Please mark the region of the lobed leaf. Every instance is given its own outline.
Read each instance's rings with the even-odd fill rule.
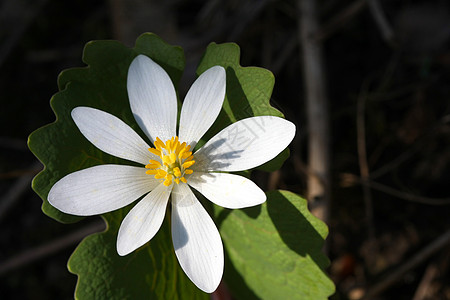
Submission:
[[[216,211],[216,219],[229,256],[230,263],[225,270],[225,277],[228,285],[233,292],[237,299],[250,299],[254,298],[269,299],[326,299],[335,292],[333,282],[327,277],[325,270],[329,263],[328,258],[320,251],[328,232],[326,225],[308,212],[306,200],[293,193],[285,191],[274,191],[267,193],[267,201],[262,206],[241,210],[232,210],[220,209]]]
[[[43,200],[42,210],[49,216],[61,222],[75,222],[81,218],[65,214],[52,207],[47,200],[48,192],[53,184],[67,174],[95,165],[108,163],[129,164],[133,163],[113,157],[98,150],[84,138],[75,125],[70,115],[71,110],[78,106],[87,106],[101,109],[118,117],[136,130],[144,139],[148,140],[137,126],[130,109],[126,87],[126,81],[128,68],[133,58],[139,54],[146,54],[163,66],[176,86],[182,74],[185,62],[182,49],[168,45],[154,34],[145,34],[138,38],[134,49],[130,49],[116,41],[97,41],[88,43],[84,49],[83,60],[88,67],[70,69],[62,72],[58,80],[59,92],[52,97],[51,104],[56,116],[56,121],[33,132],[29,138],[29,149],[45,164],[45,169],[34,178],[32,187]],[[68,266],[70,271],[78,275],[78,281],[75,295],[77,299],[140,299],[144,298],[161,299],[206,299],[209,297],[193,285],[178,265],[171,241],[169,225],[165,222],[155,238],[149,243],[127,256],[119,258],[116,248],[117,233],[119,225],[129,208],[124,208],[103,216],[109,228],[105,232],[92,235],[83,240],[70,258]]]
[[[105,232],[92,235],[84,239],[74,252],[68,263],[69,270],[80,277],[75,292],[75,299],[117,300],[128,299],[190,299],[194,300],[209,299],[208,294],[202,292],[189,280],[180,267],[174,253],[168,222],[164,223],[157,235],[145,246],[124,257],[119,256],[116,249],[117,231],[125,214],[123,209],[103,216],[109,226]]]
[[[219,210],[216,218],[228,253],[225,270],[226,281],[238,298],[245,299],[259,297],[266,299],[319,299],[331,294],[334,287],[323,271],[329,261],[321,254],[320,249],[327,232],[326,226],[309,214],[304,200],[294,194],[286,192],[271,192],[265,205],[240,211]],[[148,141],[132,116],[127,96],[126,83],[128,67],[135,56],[142,54],[149,56],[166,70],[176,86],[180,79],[185,65],[183,49],[169,45],[153,34],[145,34],[137,39],[134,49],[130,49],[116,41],[97,41],[88,43],[84,49],[83,60],[87,66],[63,71],[58,78],[59,92],[52,97],[51,106],[56,116],[56,121],[33,132],[29,138],[29,147],[46,168],[33,179],[33,188],[43,200],[42,210],[48,215],[61,222],[76,222],[81,218],[65,214],[52,207],[47,200],[48,192],[54,183],[69,173],[96,165],[108,163],[133,164],[101,152],[86,140],[79,131],[70,117],[71,110],[78,106],[90,106],[110,113],[120,118]],[[154,239],[126,257],[119,257],[116,250],[117,231],[123,218],[131,207],[127,207],[103,216],[108,226],[106,231],[92,235],[82,241],[69,260],[68,269],[79,276],[75,295],[77,299],[205,299],[209,297],[193,285],[180,268],[174,253],[167,219]],[[219,117],[199,145],[232,122],[252,116],[267,115],[282,117],[281,113],[270,105],[270,98],[275,80],[271,72],[264,69],[239,66],[240,53],[237,44],[213,44],[208,47],[198,68],[198,74],[215,65],[225,66],[227,77],[227,95]],[[287,149],[259,169],[274,170],[280,167],[289,154]]]
[[[221,111],[215,123],[205,135],[199,145],[200,146],[221,130],[232,123],[245,118],[256,116],[271,116],[284,117],[281,112],[271,106],[270,101],[275,81],[274,75],[269,70],[256,67],[242,67],[240,64],[240,50],[238,44],[230,43],[221,44],[211,43],[207,48],[205,53],[197,69],[197,74],[200,74],[212,66],[219,65],[224,67],[226,71],[226,97]],[[266,171],[273,171],[279,169],[283,163],[289,156],[289,150],[286,149],[269,162],[257,168]]]

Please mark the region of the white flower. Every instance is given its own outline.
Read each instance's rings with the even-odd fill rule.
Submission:
[[[241,208],[262,204],[266,199],[265,194],[256,184],[244,177],[223,172],[244,170],[256,167],[272,159],[289,145],[295,135],[295,125],[281,118],[269,116],[247,118],[230,125],[217,134],[195,153],[191,152],[199,140],[211,126],[220,112],[225,96],[226,74],[222,67],[216,66],[205,71],[194,83],[186,95],[181,111],[179,133],[176,137],[177,109],[177,96],[171,80],[166,72],[148,57],[139,54],[131,63],[128,74],[127,86],[131,109],[138,124],[153,144],[153,149],[126,124],[115,116],[94,108],[78,107],[72,111],[72,117],[82,134],[99,149],[114,156],[139,163],[142,167],[122,165],[99,165],[72,173],[59,180],[50,190],[47,201],[64,213],[83,216],[102,214],[124,207],[144,195],[123,220],[118,233],[117,250],[119,255],[127,255],[153,238],[163,222],[168,201],[171,195],[172,211],[171,224],[174,249],[180,264],[187,276],[204,292],[214,292],[222,277],[224,260],[222,243],[218,230],[209,215],[196,198],[190,187],[194,188],[215,204],[228,208]]]

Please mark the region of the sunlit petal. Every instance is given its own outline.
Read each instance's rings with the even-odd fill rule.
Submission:
[[[138,167],[119,165],[100,165],[78,171],[70,174],[64,177],[54,184],[48,195],[48,200],[50,204],[65,213],[82,216],[96,215],[112,211],[125,206],[131,203],[154,188],[160,183],[146,174],[144,168]]]
[[[222,277],[224,262],[222,242],[218,231],[214,223],[206,211],[186,184],[174,185],[172,196],[172,237],[176,255],[182,268],[186,274],[197,287],[206,292],[211,293],[216,289]]]
[[[220,66],[216,66],[207,70],[201,74],[191,87],[186,96],[181,111],[179,133],[180,140],[186,142],[193,149],[198,141],[206,132],[214,122],[219,114],[225,97],[226,78],[225,69]]]
[[[250,169],[258,166],[272,159],[288,146],[295,134],[295,125],[289,121],[278,117],[268,116],[259,116],[241,120],[228,126],[217,134],[195,153],[196,163],[192,168],[196,171],[240,171]]]
[[[115,156],[143,164],[147,164],[149,160],[155,156],[148,151],[149,146],[134,130],[118,118],[110,114],[100,110],[88,107],[78,107],[73,109],[71,114],[75,123],[83,135],[93,144],[102,151]]]
[[[189,178],[188,184],[193,187],[201,193],[208,199],[219,206],[232,209],[243,208],[258,205],[262,203],[266,200],[266,195],[254,182],[242,176],[224,173],[208,173],[194,172]]]
[[[146,135],[154,142],[157,137],[165,141],[176,135],[177,109],[177,99],[175,89],[169,76],[164,69],[148,57],[143,55],[139,55],[134,59],[129,68],[127,82],[127,86],[131,109],[137,122]]]
[[[134,206],[124,219],[119,229],[117,243],[117,250],[119,255],[126,255],[150,241],[160,228],[165,215],[168,199],[170,195],[170,189],[160,183],[159,185]]]

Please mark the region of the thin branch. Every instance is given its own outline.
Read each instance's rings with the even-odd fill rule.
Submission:
[[[8,137],[0,137],[0,147],[3,148],[11,150],[24,151],[28,152],[29,151],[26,141],[23,139],[14,138]]]
[[[402,276],[410,270],[418,266],[422,263],[432,255],[446,246],[450,243],[450,230],[448,230],[415,255],[405,263],[401,265],[393,272],[387,276],[383,277],[381,281],[371,287],[368,291],[364,296],[363,299],[374,299],[378,295],[387,289],[396,282],[401,279]]]
[[[16,182],[12,185],[8,191],[0,200],[0,222],[21,196],[27,191],[31,189],[31,182],[33,177],[43,166],[38,162],[33,164],[30,170],[30,173],[26,173],[16,180]]]
[[[27,1],[8,0],[10,1],[4,1],[1,8],[8,12],[5,14],[1,15],[0,23],[3,23],[3,28],[9,28],[5,31],[7,35],[4,41],[0,45],[0,68],[7,59],[9,55],[20,41],[26,31],[38,15],[40,11],[49,0]],[[3,20],[7,18],[11,20]]]
[[[228,40],[235,40],[239,38],[250,23],[254,21],[259,15],[263,10],[272,0],[259,0],[255,1],[246,1],[243,3],[243,7],[240,8],[239,12],[235,21],[234,27],[232,31],[228,36]]]
[[[430,299],[430,289],[432,289],[431,285],[432,285],[433,281],[439,277],[444,274],[448,267],[450,262],[450,252],[443,252],[440,257],[430,263],[426,270],[424,275],[418,287],[414,296],[413,300],[421,300]]]
[[[369,81],[365,81],[361,92],[357,102],[357,112],[356,116],[357,130],[357,145],[358,159],[361,177],[362,181],[363,193],[365,208],[365,212],[367,220],[367,226],[369,238],[372,241],[375,237],[375,233],[373,217],[373,210],[372,197],[369,185],[368,184],[370,176],[368,164],[367,159],[366,144],[365,123],[365,106],[367,95]]]
[[[274,74],[278,74],[281,70],[292,57],[298,45],[298,41],[296,37],[292,35],[285,44],[281,51],[277,56],[274,61],[272,67],[271,65],[271,69]]]
[[[422,136],[417,139],[413,145],[408,148],[408,150],[399,155],[399,156],[371,173],[371,179],[377,178],[385,174],[394,169],[412,157],[418,150],[422,149],[423,145],[429,142],[430,138],[434,136],[443,126],[448,126],[446,125],[450,120],[450,115],[446,115],[440,118],[436,124],[432,125],[430,129],[426,130],[422,135]]]
[[[76,243],[85,237],[89,235],[94,233],[99,232],[105,229],[105,224],[102,220],[101,222],[96,222],[80,229],[70,234],[54,240],[40,246],[27,250],[0,263],[0,276],[10,271],[26,265],[53,254],[59,251]]]
[[[380,183],[376,182],[372,180],[368,180],[367,185],[371,188],[380,191],[398,198],[413,202],[430,205],[440,206],[441,205],[450,205],[450,198],[432,198],[413,194],[398,190]],[[343,186],[348,187],[353,185],[356,183],[362,184],[363,180],[357,176],[353,174],[346,173],[340,175],[343,180]]]
[[[29,175],[29,176],[33,176],[39,172],[42,168],[40,164],[35,168],[19,169],[10,171],[8,172],[0,173],[0,180],[6,179],[17,178]],[[0,203],[2,202],[0,199]]]
[[[394,32],[393,31],[378,0],[367,0],[370,10],[371,13],[380,31],[383,38],[391,47],[395,47],[396,45]]]
[[[312,202],[322,202],[323,209],[321,218],[327,223],[331,203],[330,182],[330,137],[328,105],[328,100],[326,94],[326,78],[324,70],[324,64],[322,44],[314,38],[318,32],[317,1],[313,0],[298,0],[297,4],[299,12],[298,21],[299,30],[298,35],[302,53],[304,81],[306,93],[308,132],[308,169],[317,176],[309,176],[308,181],[308,199]]]
[[[356,0],[346,7],[322,26],[315,36],[314,38],[319,41],[322,41],[326,39],[342,27],[353,18],[361,12],[366,5],[366,0]]]
[[[372,188],[399,198],[413,202],[425,204],[430,205],[437,205],[435,206],[444,205],[450,205],[450,198],[431,198],[417,195],[400,191],[385,185],[378,183],[374,181],[370,181],[368,185]]]

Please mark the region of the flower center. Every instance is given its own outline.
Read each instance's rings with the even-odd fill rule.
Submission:
[[[144,167],[148,169],[145,173],[152,175],[157,179],[161,179],[165,186],[170,186],[174,180],[177,185],[181,182],[187,183],[184,174],[192,174],[193,170],[189,169],[195,162],[189,145],[184,142],[180,143],[177,136],[164,142],[157,137],[154,143],[155,148],[149,148],[148,150],[155,155],[159,156],[160,160],[149,160],[149,164]]]

